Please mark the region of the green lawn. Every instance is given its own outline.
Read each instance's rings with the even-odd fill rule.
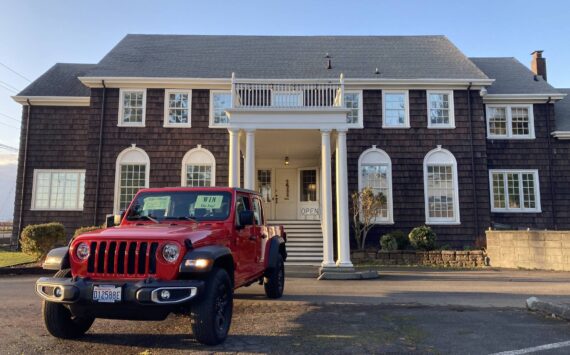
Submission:
[[[0,267],[5,267],[34,262],[37,260],[36,258],[25,254],[21,252],[16,252],[0,250]]]

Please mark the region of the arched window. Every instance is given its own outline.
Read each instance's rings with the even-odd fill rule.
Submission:
[[[387,153],[373,145],[372,148],[368,149],[361,154],[358,163],[359,175],[358,182],[359,191],[367,187],[371,188],[375,194],[383,194],[386,200],[385,207],[381,210],[380,215],[376,218],[376,223],[381,224],[389,224],[394,223],[393,213],[392,192],[392,169],[391,160]]]
[[[135,194],[142,188],[147,188],[149,185],[150,159],[146,152],[134,145],[122,151],[118,156],[116,162],[115,193],[115,202],[114,207],[116,213],[127,208]]]
[[[460,224],[457,164],[456,160],[452,153],[438,145],[437,148],[431,151],[425,156],[424,163],[424,187],[426,224]]]
[[[181,184],[182,186],[195,187],[204,187],[215,186],[215,158],[211,152],[200,145],[196,148],[192,149],[186,153],[182,161]]]

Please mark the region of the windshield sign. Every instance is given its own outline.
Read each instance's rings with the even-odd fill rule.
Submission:
[[[231,202],[231,194],[228,192],[186,191],[180,192],[149,192],[138,195],[131,208],[128,213],[127,220],[153,220],[157,221],[166,220],[184,220],[207,221],[221,221],[225,220],[229,217]]]

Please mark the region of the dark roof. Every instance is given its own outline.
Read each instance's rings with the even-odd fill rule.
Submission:
[[[565,98],[559,101],[554,104],[556,123],[556,130],[561,131],[570,131],[570,88],[559,88],[558,91],[567,95]]]
[[[433,79],[488,79],[479,69],[444,36],[217,36],[195,35],[127,35],[85,76],[98,77],[169,77],[192,78],[229,78],[234,71],[238,78],[336,78],[342,73],[348,78]],[[325,69],[326,53],[332,57],[332,70]],[[376,67],[381,72],[380,76],[375,74]]]
[[[476,65],[489,77],[496,80],[490,87],[487,87],[488,94],[554,94],[559,92],[539,76],[535,77],[533,72],[513,57],[497,57],[495,58],[470,58],[472,62]]]
[[[89,70],[94,68],[95,64],[57,63],[46,72],[20,92],[17,96],[56,96],[73,97],[90,96],[90,90],[80,82],[77,78],[84,75]]]

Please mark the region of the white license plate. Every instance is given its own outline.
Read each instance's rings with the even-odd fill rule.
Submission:
[[[93,301],[107,303],[121,302],[122,289],[120,286],[108,285],[100,285],[98,286],[94,286],[93,291]]]

